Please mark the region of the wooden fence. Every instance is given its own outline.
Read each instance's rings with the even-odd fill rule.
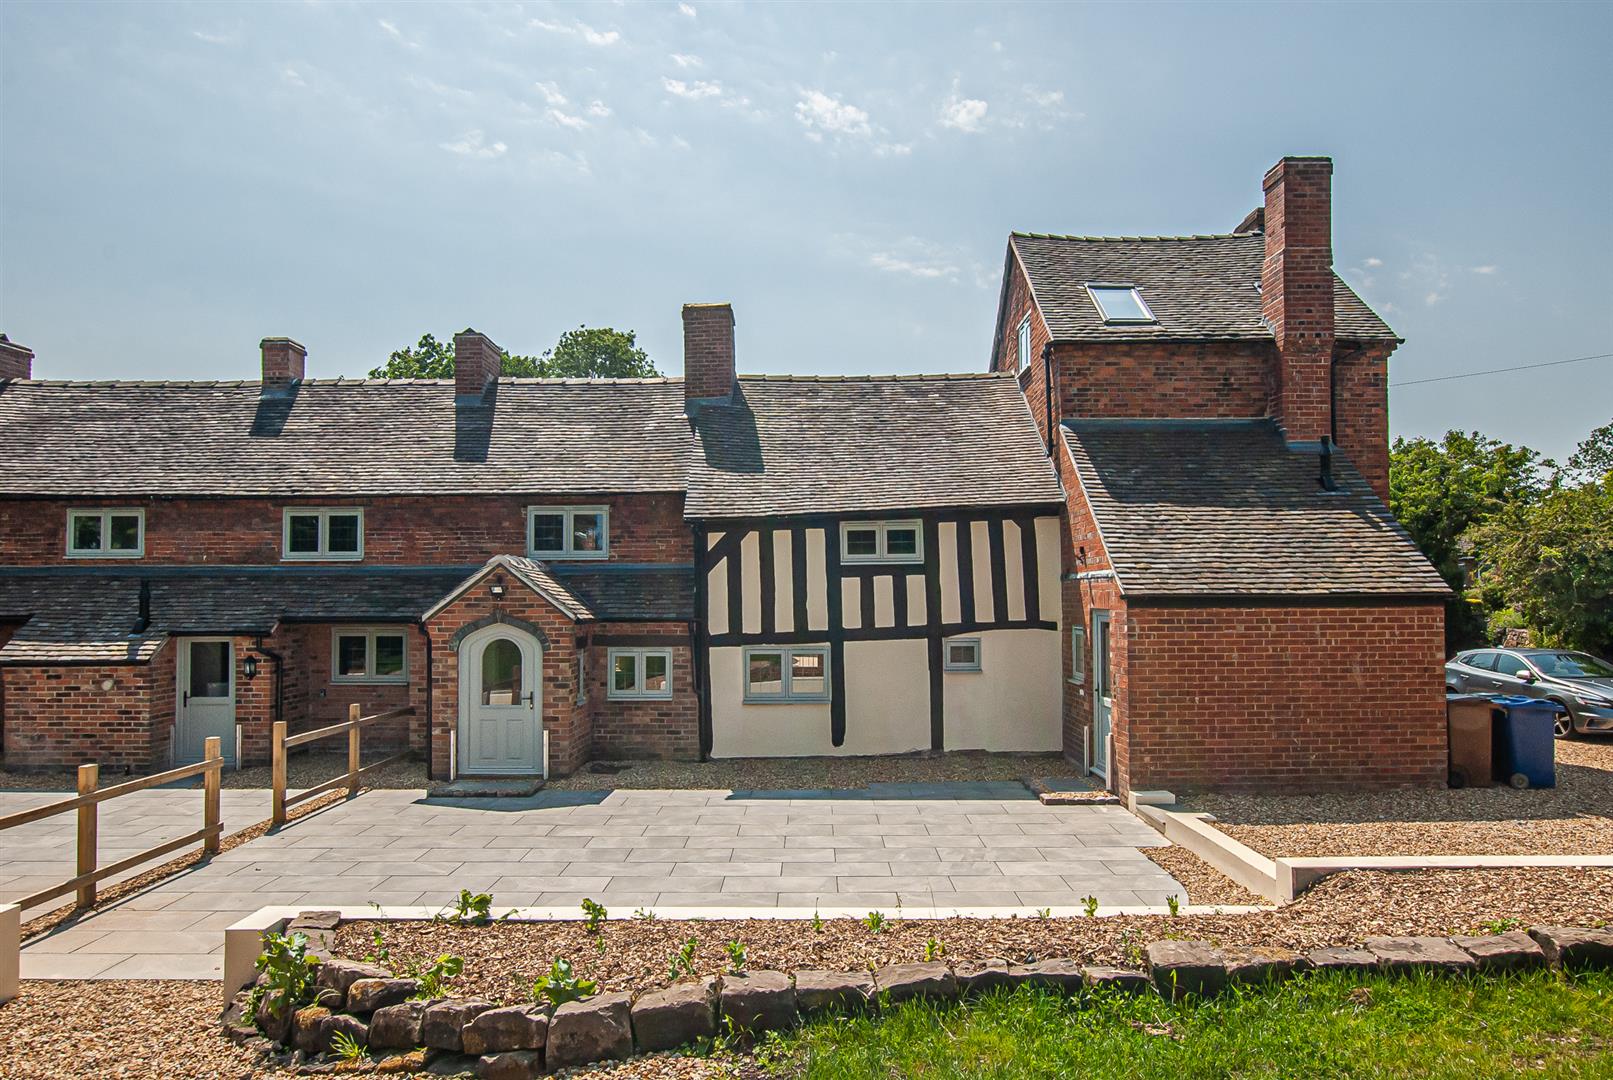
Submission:
[[[288,810],[292,806],[340,787],[346,787],[349,799],[356,794],[360,778],[373,770],[409,756],[408,748],[361,768],[361,733],[365,726],[376,722],[415,714],[414,706],[401,707],[365,717],[360,715],[361,707],[356,703],[350,705],[347,721],[288,737],[286,722],[280,721],[273,724],[272,747],[272,826],[277,827],[286,823]],[[347,733],[348,767],[346,772],[291,796],[287,795],[287,753],[290,749],[340,734]]]
[[[99,765],[93,764],[80,765],[77,776],[78,796],[0,817],[0,831],[70,811],[77,810],[76,876],[13,902],[23,910],[75,891],[78,908],[88,908],[96,902],[97,882],[200,841],[204,855],[219,852],[221,830],[220,809],[221,775],[224,762],[219,737],[206,738],[203,761],[109,787],[99,788]],[[199,775],[204,776],[203,828],[104,866],[98,865],[98,804],[121,796]]]

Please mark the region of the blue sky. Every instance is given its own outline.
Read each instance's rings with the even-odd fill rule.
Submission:
[[[724,298],[735,302],[741,370],[810,373],[980,370],[986,362],[1008,230],[1106,234],[1226,232],[1260,199],[1261,173],[1285,152],[1333,155],[1336,266],[1408,341],[1392,360],[1392,382],[1613,351],[1612,79],[1602,51],[1613,36],[1613,5],[1151,5],[503,4],[32,4],[0,5],[0,328],[37,351],[40,377],[254,378],[259,337],[286,334],[308,345],[310,375],[360,374],[421,333],[474,325],[514,352],[539,352],[577,323],[634,328],[664,371],[681,367],[680,303]],[[1391,425],[1398,435],[1471,427],[1561,456],[1613,411],[1613,360],[1394,390]]]

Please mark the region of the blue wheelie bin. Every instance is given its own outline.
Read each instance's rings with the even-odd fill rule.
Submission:
[[[1519,789],[1555,787],[1554,722],[1557,708],[1553,703],[1528,697],[1496,695],[1491,697],[1501,713],[1494,726],[1492,756],[1495,778]]]

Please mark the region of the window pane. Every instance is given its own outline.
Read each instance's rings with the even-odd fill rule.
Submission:
[[[339,635],[337,643],[337,676],[356,676],[361,677],[367,674],[366,665],[366,637],[362,635]]]
[[[110,516],[110,550],[127,552],[139,550],[140,519],[138,515],[128,515],[121,514]]]
[[[644,674],[643,691],[653,693],[665,693],[668,688],[668,656],[664,654],[652,653],[644,655]]]
[[[359,549],[359,516],[355,514],[338,514],[328,516],[328,551],[332,553],[356,553]]]
[[[74,550],[83,550],[88,551],[101,549],[101,532],[102,520],[99,515],[81,515],[73,517],[72,534],[72,546]]]
[[[1093,287],[1091,293],[1106,321],[1154,321],[1143,306],[1136,290],[1130,287],[1111,288],[1107,287]]]
[[[485,705],[512,705],[520,703],[522,678],[522,662],[520,650],[516,643],[508,639],[497,639],[486,646],[482,655],[482,668],[481,703]]]
[[[229,642],[190,642],[189,647],[189,692],[192,698],[228,698],[230,681],[229,662],[231,650]]]
[[[877,529],[871,528],[853,528],[846,531],[846,554],[856,556],[873,556],[878,554],[877,538],[878,534]]]
[[[1085,633],[1084,628],[1075,627],[1071,628],[1071,644],[1072,678],[1078,680],[1084,679],[1085,669]]]
[[[891,556],[912,556],[918,553],[918,532],[916,528],[910,527],[901,527],[886,529],[886,553]]]
[[[778,695],[783,693],[782,671],[783,667],[783,655],[777,652],[767,653],[758,652],[750,654],[747,675],[749,692],[754,695]]]
[[[977,666],[976,647],[972,644],[949,644],[948,662],[955,667],[970,667]]]
[[[564,550],[565,527],[563,514],[541,513],[532,515],[532,530],[531,547],[534,552],[556,552]]]
[[[292,553],[319,553],[319,516],[311,514],[291,514],[288,535],[288,551]]]
[[[404,669],[404,639],[402,635],[389,635],[378,635],[375,639],[375,668],[373,673],[378,676],[393,676],[402,674]]]
[[[603,551],[605,546],[604,519],[602,514],[594,513],[572,515],[572,550],[580,552]]]
[[[791,668],[790,689],[792,694],[821,694],[824,689],[824,656],[820,653],[797,653],[792,655]]]
[[[629,652],[615,656],[613,664],[612,686],[615,691],[631,691],[635,689],[636,679],[637,657]]]

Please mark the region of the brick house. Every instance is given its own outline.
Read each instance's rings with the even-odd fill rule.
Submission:
[[[1065,491],[1063,704],[1065,751],[1121,790],[1219,787],[1317,787],[1440,783],[1446,774],[1442,669],[1445,585],[1388,512],[1387,360],[1400,340],[1332,271],[1330,159],[1284,158],[1264,176],[1264,203],[1229,234],[1180,237],[1077,237],[1014,233],[1009,242],[990,369],[1019,378]]]

